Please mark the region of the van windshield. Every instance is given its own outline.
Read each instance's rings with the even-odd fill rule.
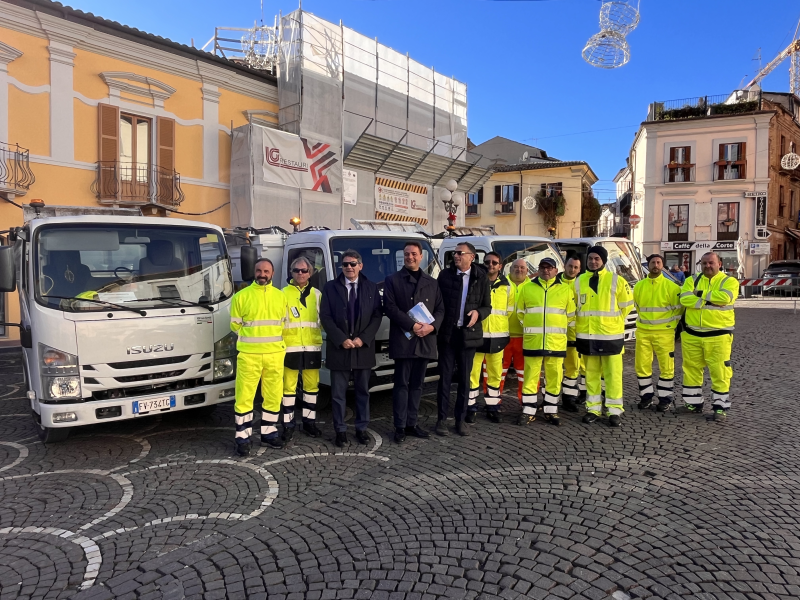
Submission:
[[[499,253],[503,258],[503,274],[509,275],[511,264],[518,259],[523,259],[527,263],[529,276],[534,276],[538,271],[541,259],[546,258],[551,258],[555,260],[559,271],[563,271],[563,266],[561,256],[556,248],[554,244],[542,241],[530,241],[521,240],[517,241],[496,241],[492,243],[493,250]]]
[[[615,242],[605,241],[600,244],[608,251],[608,257],[607,268],[618,275],[623,277],[632,286],[643,278],[642,268],[638,258],[635,254],[631,244],[626,241]]]
[[[330,240],[334,274],[337,278],[341,272],[342,254],[348,250],[355,250],[361,255],[363,264],[362,273],[371,281],[376,284],[382,289],[385,278],[393,274],[404,266],[404,248],[409,239],[400,237],[335,237]],[[423,255],[420,267],[424,272],[436,278],[440,270],[439,265],[435,258],[434,251],[427,240],[413,238],[413,241],[419,242],[423,248]]]
[[[37,301],[49,307],[72,311],[109,311],[109,303],[137,309],[181,305],[218,303],[232,295],[233,286],[228,257],[223,238],[216,230],[198,227],[117,225],[98,224],[74,226],[44,226],[38,230],[35,242],[35,289]]]

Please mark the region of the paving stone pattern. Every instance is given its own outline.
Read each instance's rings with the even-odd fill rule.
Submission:
[[[19,352],[0,353],[0,598],[238,598],[430,600],[437,598],[631,599],[640,598],[755,599],[800,598],[800,457],[798,447],[800,368],[800,315],[772,309],[740,309],[734,351],[734,406],[726,423],[715,423],[704,416],[638,411],[632,346],[625,352],[625,414],[621,429],[581,424],[579,415],[564,414],[560,429],[539,421],[527,427],[513,425],[519,410],[513,387],[503,400],[503,423],[495,426],[481,415],[468,436],[392,442],[391,395],[378,393],[372,401],[371,445],[335,449],[329,410],[320,413],[325,438],[315,441],[298,433],[293,444],[284,450],[261,449],[246,461],[233,456],[233,405],[221,405],[211,417],[190,411],[80,429],[65,443],[46,446],[38,441],[22,387]],[[435,397],[429,392],[423,400],[422,425],[435,425]]]

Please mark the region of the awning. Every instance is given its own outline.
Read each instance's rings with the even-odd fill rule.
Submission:
[[[785,233],[797,240],[800,240],[800,230],[787,227],[785,229]]]
[[[449,179],[455,179],[459,185],[459,190],[468,193],[477,189],[491,176],[492,172],[485,168],[478,166],[479,156],[475,157],[474,161],[444,156],[435,153],[436,144],[428,151],[402,144],[403,138],[397,143],[384,138],[364,133],[356,142],[344,160],[344,167],[370,171],[403,180],[429,185],[444,185]]]

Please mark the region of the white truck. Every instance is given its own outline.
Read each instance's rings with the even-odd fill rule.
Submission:
[[[413,224],[376,221],[352,221],[356,229],[338,230],[310,227],[292,234],[279,227],[260,229],[233,229],[226,232],[237,286],[252,279],[252,263],[256,255],[270,259],[276,268],[272,284],[282,289],[289,281],[291,263],[298,257],[305,257],[315,269],[309,284],[321,291],[326,283],[341,274],[341,256],[347,250],[356,250],[363,258],[362,274],[375,283],[382,295],[385,278],[401,269],[404,263],[403,251],[406,241],[413,240],[423,245],[422,269],[434,278],[438,276],[440,268],[428,239]],[[388,390],[393,387],[393,363],[388,353],[389,321],[385,317],[376,337],[377,364],[370,379],[370,391]],[[323,359],[319,383],[330,387],[330,374],[325,365],[325,353],[323,344]],[[426,381],[438,380],[437,362],[429,363]],[[252,255],[242,261],[247,254]]]
[[[222,229],[210,224],[179,219],[138,216],[139,210],[44,207],[42,202],[34,208],[25,206],[24,225],[9,232],[13,245],[0,248],[0,292],[18,291],[21,323],[5,324],[20,328],[25,387],[41,440],[49,443],[64,440],[75,426],[122,420],[213,405],[234,398],[235,360],[235,337],[230,330],[230,303],[234,290],[230,262]]]
[[[563,271],[563,262],[558,248],[551,238],[527,236],[495,235],[489,232],[485,235],[458,235],[443,239],[439,248],[439,258],[442,265],[446,266],[451,263],[453,254],[457,245],[466,242],[471,243],[477,250],[476,262],[482,264],[486,253],[492,251],[498,252],[503,258],[503,274],[509,275],[511,263],[520,258],[526,260],[529,276],[534,276],[538,269],[538,265],[542,258],[548,257],[555,260],[559,271]]]

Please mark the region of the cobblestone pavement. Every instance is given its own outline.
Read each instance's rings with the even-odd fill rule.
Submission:
[[[0,353],[0,598],[366,598],[391,599],[478,598],[595,599],[660,598],[737,599],[800,598],[800,457],[797,453],[800,315],[769,309],[740,309],[734,351],[734,407],[726,424],[696,416],[637,411],[632,347],[625,356],[626,408],[622,429],[582,424],[576,415],[565,414],[560,429],[539,421],[525,428],[512,424],[519,410],[515,396],[504,397],[504,423],[495,426],[481,416],[468,436],[392,443],[391,396],[378,394],[372,402],[371,445],[335,449],[329,411],[321,413],[325,438],[317,441],[298,434],[292,446],[280,451],[263,449],[244,461],[233,456],[233,406],[223,404],[212,416],[178,413],[80,430],[64,443],[46,446],[39,442],[23,395],[18,353]],[[422,424],[435,424],[435,398],[429,393],[423,400]]]

